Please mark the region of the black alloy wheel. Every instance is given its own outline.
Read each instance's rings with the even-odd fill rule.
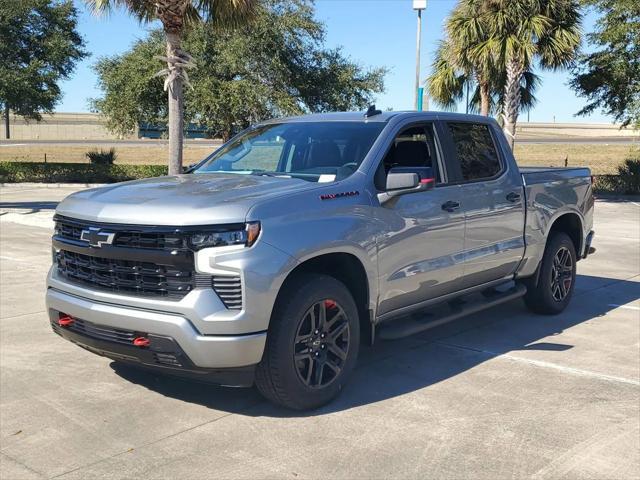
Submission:
[[[559,302],[563,301],[570,291],[573,280],[573,259],[571,253],[567,247],[561,247],[554,256],[553,263],[551,270],[551,292],[554,299]]]
[[[549,236],[543,257],[539,266],[539,274],[520,281],[528,288],[524,300],[529,309],[537,313],[550,315],[559,314],[567,307],[575,290],[577,257],[576,248],[571,238],[564,232],[552,232]]]
[[[358,308],[350,291],[340,280],[323,274],[309,273],[299,273],[288,280],[279,294],[270,323],[263,358],[256,368],[256,384],[262,395],[275,404],[297,410],[307,410],[317,408],[329,402],[343,390],[357,362],[360,340],[360,320]]]
[[[320,388],[331,384],[339,375],[344,367],[349,349],[350,331],[348,319],[343,309],[335,300],[327,299],[314,303],[305,313],[298,326],[295,339],[294,350],[294,361],[299,379],[307,386],[313,388]]]

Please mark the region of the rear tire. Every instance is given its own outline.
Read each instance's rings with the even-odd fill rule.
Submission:
[[[301,274],[290,280],[279,296],[271,321],[263,358],[256,370],[256,386],[263,396],[273,403],[295,410],[305,410],[317,408],[329,402],[339,394],[349,377],[356,363],[360,340],[358,310],[351,294],[344,284],[330,276],[315,274]]]
[[[560,314],[570,302],[574,290],[576,277],[576,256],[575,247],[570,237],[562,232],[557,232],[550,235],[540,266],[540,270],[537,285],[532,278],[525,282],[528,290],[524,298],[525,303],[530,310],[536,313],[550,315]]]

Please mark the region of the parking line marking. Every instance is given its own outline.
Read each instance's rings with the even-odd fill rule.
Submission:
[[[506,353],[498,353],[450,343],[439,341],[435,343],[445,346],[467,350],[485,354],[495,358],[502,357],[517,362],[531,365],[543,368],[550,369],[573,375],[590,377],[612,382],[628,384],[636,386],[640,386],[640,381],[621,377],[615,376],[564,366],[549,362],[530,359],[519,357]]]
[[[43,311],[32,312],[19,314],[11,316],[5,317],[1,317],[2,320],[7,320],[14,319],[20,317],[38,314],[46,313],[46,311],[42,310]]]
[[[38,188],[36,188],[20,189],[16,188],[17,191],[4,190],[3,193],[4,196],[10,195],[15,194],[27,192],[40,190],[42,187]]]
[[[610,307],[614,307],[618,308],[627,309],[631,310],[640,311],[640,307],[639,307],[628,305],[609,304],[608,306]]]
[[[21,263],[32,263],[25,260],[17,258],[1,255],[0,254],[0,259],[13,261]]]

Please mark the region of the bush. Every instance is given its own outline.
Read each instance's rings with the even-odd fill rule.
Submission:
[[[116,165],[73,163],[42,163],[20,162],[0,162],[0,182],[6,183],[29,182],[54,183],[110,183],[164,175],[167,175],[167,167],[160,165]]]
[[[618,166],[618,175],[599,175],[595,176],[595,181],[594,188],[596,192],[603,193],[611,193],[635,195],[640,194],[640,150],[634,149],[631,154],[622,164]]]
[[[595,193],[618,193],[619,185],[619,179],[617,175],[595,175],[594,178],[594,185],[593,185]]]
[[[630,194],[640,194],[640,154],[637,158],[629,158],[625,160],[623,164],[618,167],[618,174],[621,193]]]
[[[96,150],[93,150],[86,153],[86,156],[89,160],[91,164],[106,165],[112,165],[116,159],[117,155],[114,148],[112,148],[107,151],[101,149],[100,151]]]

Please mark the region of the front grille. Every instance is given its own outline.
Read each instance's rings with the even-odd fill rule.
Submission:
[[[193,252],[189,247],[188,239],[193,233],[203,229],[225,231],[239,228],[238,224],[197,227],[147,226],[102,223],[79,220],[57,215],[54,219],[56,223],[54,239],[55,255],[58,273],[71,282],[94,288],[136,296],[161,297],[171,300],[179,300],[194,289],[213,289],[228,310],[240,310],[243,304],[241,279],[239,275],[223,275],[213,276],[196,273],[193,261]],[[104,234],[112,234],[112,243],[96,248],[90,247],[87,241],[81,239],[83,230],[98,229]]]
[[[153,296],[173,298],[181,298],[194,288],[193,272],[189,271],[184,271],[175,267],[144,262],[96,257],[63,250],[56,253],[58,272],[68,279],[74,282],[115,292],[127,293],[148,296]]]
[[[242,297],[242,285],[240,275],[216,275],[212,277],[212,287],[227,308],[233,310],[240,310],[242,307],[243,298]]]
[[[168,227],[155,227],[147,228],[132,226],[123,226],[73,220],[66,217],[57,216],[55,219],[56,223],[56,234],[62,239],[77,241],[81,241],[81,235],[82,231],[90,227],[101,227],[108,231],[115,231],[115,236],[113,242],[114,246],[130,248],[142,248],[166,250],[170,250],[178,248],[186,248],[186,237],[179,229]]]

